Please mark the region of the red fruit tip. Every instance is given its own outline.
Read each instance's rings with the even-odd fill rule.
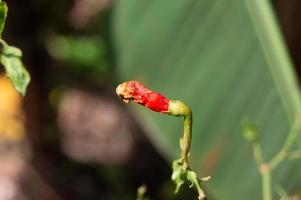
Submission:
[[[141,83],[137,81],[129,81],[121,84],[116,88],[116,92],[119,97],[126,103],[128,103],[132,100],[137,103],[149,108],[150,109],[154,111],[159,112],[166,113],[168,110],[170,100],[158,93],[150,90],[147,88]]]

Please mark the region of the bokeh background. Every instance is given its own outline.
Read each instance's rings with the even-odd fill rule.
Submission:
[[[22,98],[17,94],[1,68],[0,83],[0,200],[21,200],[25,199],[42,200],[73,199],[132,200],[136,198],[136,190],[140,185],[147,184],[147,195],[154,200],[185,199],[196,199],[196,192],[184,188],[177,196],[173,194],[174,186],[170,179],[171,172],[170,163],[179,153],[178,141],[182,130],[182,120],[153,113],[135,105],[124,105],[115,94],[115,86],[122,81],[136,79],[172,98],[184,100],[194,110],[194,132],[191,156],[193,168],[202,176],[212,175],[213,179],[205,187],[211,199],[261,199],[260,177],[253,159],[250,145],[243,138],[240,133],[241,120],[246,117],[259,128],[264,155],[268,160],[280,148],[295,116],[300,110],[298,84],[301,71],[301,15],[299,11],[301,4],[298,0],[286,0],[263,1],[267,8],[250,0],[165,0],[121,0],[117,1],[107,0],[30,0],[7,1],[9,11],[3,37],[8,43],[20,47],[24,54],[24,62],[32,77],[26,97]],[[301,185],[301,161],[293,161],[282,166],[273,173],[273,187],[280,186],[296,199],[300,199]],[[301,143],[297,142],[294,148],[301,149]]]

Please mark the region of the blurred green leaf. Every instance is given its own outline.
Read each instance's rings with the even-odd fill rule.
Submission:
[[[7,14],[8,8],[5,2],[1,1],[0,2],[0,37],[1,37],[5,24]]]
[[[65,36],[54,36],[49,39],[47,45],[48,51],[52,57],[61,60],[68,62],[72,64],[76,67],[83,70],[93,70],[97,72],[102,72],[108,69],[105,60],[105,48],[101,40],[97,37],[87,37]]]
[[[120,75],[125,80],[138,79],[151,88],[173,98],[182,100],[190,106],[194,113],[194,124],[191,157],[193,169],[196,169],[201,176],[211,175],[212,179],[208,187],[214,199],[261,199],[261,181],[254,161],[249,143],[245,142],[240,132],[240,122],[244,115],[260,130],[260,141],[262,145],[265,159],[270,159],[280,148],[292,124],[292,120],[300,111],[299,89],[297,85],[295,75],[271,7],[268,0],[202,0],[198,1],[192,0],[151,0],[147,1],[133,0],[119,0],[116,5],[114,11],[114,40]],[[171,160],[178,156],[178,139],[181,134],[182,126],[182,120],[156,114],[139,107],[140,115],[139,120],[146,125],[149,136],[157,147]],[[273,183],[284,185],[289,189],[301,187],[301,170],[294,170],[300,167],[301,161],[281,165],[273,174]]]
[[[3,66],[4,66],[7,75],[12,82],[17,91],[23,96],[25,95],[27,87],[30,81],[30,76],[28,72],[26,70],[21,60],[22,56],[22,51],[16,47],[10,46],[7,44],[2,40],[1,42],[2,46],[2,51],[0,55],[0,61]]]

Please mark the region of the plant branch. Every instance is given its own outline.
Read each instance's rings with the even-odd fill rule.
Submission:
[[[272,193],[271,190],[271,172],[268,165],[264,161],[262,153],[262,149],[260,144],[257,140],[252,143],[253,151],[253,153],[254,159],[257,165],[258,171],[260,172],[262,181],[262,188],[263,200],[271,200]]]
[[[251,125],[247,120],[243,124],[243,133],[246,140],[250,141],[252,145],[253,149],[253,156],[262,177],[262,190],[263,200],[272,200],[272,194],[271,187],[272,189],[271,178],[271,173],[283,160],[288,159],[296,159],[301,158],[301,151],[296,151],[290,152],[291,149],[300,131],[301,127],[301,121],[299,116],[296,116],[294,122],[290,131],[288,134],[286,139],[280,151],[274,156],[270,162],[266,163],[263,158],[262,149],[260,144],[258,141],[258,131],[255,126]]]
[[[288,157],[289,153],[290,150],[300,131],[301,125],[300,117],[298,116],[297,116],[294,121],[293,125],[283,146],[279,152],[276,155],[269,163],[271,170],[277,167],[282,161]]]
[[[261,168],[262,180],[263,200],[272,200],[271,181],[271,170],[270,170],[268,165],[266,164],[262,164]]]
[[[204,179],[199,179],[194,171],[190,169],[189,162],[189,156],[191,144],[192,136],[192,112],[190,108],[184,103],[180,101],[176,100],[171,100],[169,105],[168,114],[179,117],[184,117],[184,129],[182,138],[180,140],[181,155],[180,159],[173,161],[173,170],[172,179],[176,184],[176,193],[179,189],[184,183],[187,180],[191,182],[191,188],[194,184],[198,192],[198,199],[201,200],[206,199],[206,195],[204,191],[200,185],[201,181],[208,181],[211,177],[207,177]]]
[[[264,161],[262,150],[261,146],[258,139],[258,129],[247,120],[246,120],[242,122],[243,134],[244,136],[247,141],[251,142],[253,151],[253,156],[257,166],[258,170],[261,175],[262,183],[262,196],[263,200],[271,200],[272,198],[271,185],[271,171],[268,164]]]
[[[280,200],[287,200],[288,199],[288,195],[286,191],[279,185],[277,185],[275,189],[278,194],[280,198]]]
[[[287,156],[287,159],[292,160],[296,159],[300,159],[301,157],[301,151],[291,151],[293,152],[289,152]]]
[[[252,143],[253,151],[253,153],[254,159],[257,165],[259,172],[261,168],[261,167],[264,162],[262,153],[262,149],[260,143],[257,141],[256,141]]]

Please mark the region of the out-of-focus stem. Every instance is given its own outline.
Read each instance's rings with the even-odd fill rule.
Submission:
[[[264,162],[262,154],[262,149],[260,143],[257,141],[252,144],[253,149],[253,153],[254,159],[256,163],[259,170],[260,170],[261,166],[263,163]]]
[[[290,151],[287,157],[289,160],[300,159],[301,157],[301,151],[292,151],[291,153]]]
[[[271,170],[278,166],[280,162],[281,162],[285,159],[286,159],[289,154],[289,152],[300,131],[301,125],[300,117],[298,116],[297,116],[290,131],[286,140],[282,148],[270,162],[269,165],[271,169]]]
[[[262,169],[262,182],[263,196],[263,200],[272,200],[271,182],[271,172],[269,168],[265,163],[264,165],[263,163],[262,168],[266,168],[265,167],[268,169]]]
[[[265,163],[264,160],[261,146],[258,140],[257,139],[252,142],[253,152],[254,159],[257,165],[257,167],[261,175],[262,183],[262,194],[263,200],[270,200],[272,199],[271,182],[271,171],[269,165],[270,164]]]
[[[261,174],[262,182],[262,188],[263,200],[271,200],[272,193],[271,188],[271,172],[269,167],[268,164],[264,163],[261,146],[259,142],[257,141],[256,141],[252,144],[253,148],[253,151],[254,159],[256,162],[258,169]]]

